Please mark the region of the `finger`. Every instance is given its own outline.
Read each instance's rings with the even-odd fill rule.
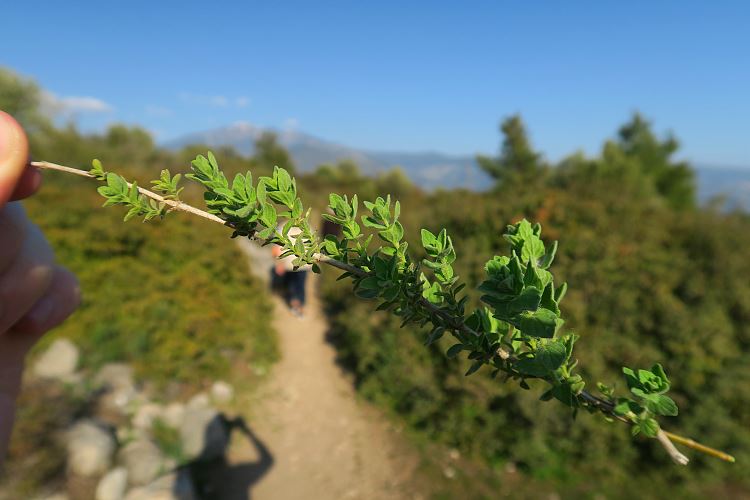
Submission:
[[[38,168],[27,165],[22,174],[11,197],[11,200],[19,200],[30,196],[36,192],[40,186],[42,181],[42,176],[41,172]]]
[[[0,277],[0,335],[6,332],[28,312],[46,292],[52,281],[55,269],[53,253],[44,238],[41,232],[36,226],[29,224],[26,238],[16,258]]]
[[[68,270],[60,266],[56,266],[51,284],[46,293],[31,309],[22,319],[11,328],[11,335],[23,335],[29,347],[45,333],[60,324],[72,314],[80,303],[80,288],[76,277]]]
[[[17,184],[23,173],[28,159],[28,142],[25,133],[19,124],[8,114],[0,111],[0,209],[4,206],[14,192]]]
[[[24,213],[20,203],[10,203],[0,210],[0,275],[15,261],[25,238],[26,228],[29,223]]]
[[[9,446],[10,436],[15,415],[15,399],[6,394],[0,392],[0,467],[4,460],[6,452]]]

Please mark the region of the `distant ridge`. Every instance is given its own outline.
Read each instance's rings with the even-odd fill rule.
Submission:
[[[290,130],[266,129],[244,122],[240,122],[232,125],[186,135],[164,143],[163,147],[178,149],[191,144],[204,144],[211,147],[231,146],[244,155],[252,155],[255,142],[265,130],[277,133],[281,144],[289,150],[300,171],[308,172],[325,163],[333,163],[346,159],[353,160],[367,175],[375,175],[399,165],[414,183],[428,190],[439,188],[463,188],[475,190],[485,190],[492,185],[491,179],[481,170],[472,156],[449,155],[436,152],[390,152],[361,150],[323,139],[300,131]],[[699,202],[704,203],[719,196],[725,196],[727,208],[750,210],[750,169],[701,165],[694,165],[697,177]]]
[[[254,142],[264,131],[269,130],[276,133],[281,144],[288,149],[301,172],[311,171],[319,165],[347,159],[354,160],[365,174],[372,175],[400,166],[411,180],[425,189],[430,190],[441,187],[446,188],[455,188],[459,187],[476,190],[488,189],[492,183],[490,179],[478,166],[472,156],[448,155],[436,152],[389,152],[360,150],[322,139],[300,131],[264,129],[248,123],[241,122],[225,127],[189,134],[162,144],[169,149],[179,149],[190,144],[204,144],[212,147],[231,146],[243,155],[252,155],[254,147]]]

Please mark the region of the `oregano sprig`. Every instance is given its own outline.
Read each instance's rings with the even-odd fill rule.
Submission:
[[[233,228],[232,237],[246,237],[282,246],[282,256],[294,256],[294,266],[311,265],[317,273],[321,262],[345,271],[339,279],[351,279],[357,297],[379,301],[377,309],[388,310],[402,318],[402,324],[430,325],[424,344],[430,345],[449,333],[457,341],[446,352],[452,358],[465,351],[472,362],[467,375],[489,364],[493,378],[501,373],[530,390],[529,380],[538,380],[548,385],[540,400],[556,399],[576,412],[581,409],[629,424],[633,435],[641,434],[657,439],[677,463],[686,464],[688,459],[675,448],[672,441],[733,463],[734,457],[662,430],[656,417],[677,415],[677,406],[667,393],[671,385],[660,363],[647,370],[622,369],[630,394],[617,396],[611,387],[598,382],[599,397],[588,391],[584,380],[575,370],[574,346],[579,337],[574,333],[561,331],[564,324],[560,307],[568,285],[556,286],[550,269],[557,249],[557,241],[547,247],[541,238],[541,226],[524,220],[508,227],[504,235],[511,245],[510,255],[492,257],[485,266],[485,280],[478,286],[484,306],[466,313],[467,296],[460,294],[465,286],[451,267],[457,255],[445,228],[436,234],[424,229],[420,232],[425,259],[411,258],[400,219],[400,204],[389,197],[362,202],[366,210],[359,212],[359,198],[330,194],[328,212],[322,217],[342,227],[340,239],[330,235],[321,241],[309,222],[310,209],[306,211],[297,193],[296,181],[286,170],[276,167],[271,176],[261,177],[255,184],[251,172],[236,175],[231,184],[220,168],[213,153],[195,158],[186,177],[203,185],[208,213],[180,201],[180,176],[163,169],[159,179],[151,182],[158,194],[142,188],[113,173],[106,172],[100,162],[95,159],[89,172],[44,162],[33,162],[35,166],[90,177],[106,184],[98,188],[107,205],[119,204],[128,207],[125,220],[138,215],[146,220],[164,216],[171,210],[188,212]],[[375,234],[383,245],[372,244]]]

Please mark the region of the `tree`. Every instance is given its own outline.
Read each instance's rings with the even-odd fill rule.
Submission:
[[[52,131],[53,127],[49,115],[50,109],[45,112],[44,105],[44,95],[39,87],[34,81],[22,77],[8,69],[0,67],[0,109],[8,113],[18,120],[31,137],[32,150],[36,150],[39,146],[40,141]]]
[[[643,174],[651,179],[657,192],[674,208],[688,208],[695,205],[695,184],[694,173],[687,162],[674,162],[672,157],[679,148],[679,142],[670,134],[663,140],[659,140],[651,130],[651,124],[636,112],[631,120],[620,128],[618,136],[617,144],[626,157],[636,160]]]
[[[671,134],[661,141],[652,131],[651,124],[637,113],[619,129],[617,137],[605,142],[599,156],[590,158],[578,152],[562,161],[555,170],[555,180],[557,184],[568,189],[574,189],[584,195],[598,190],[608,192],[610,201],[620,200],[623,204],[635,201],[663,204],[676,209],[687,209],[695,206],[695,182],[694,173],[688,163],[676,161],[672,158],[679,147],[678,141]]]
[[[534,150],[529,140],[526,128],[520,115],[516,114],[504,120],[500,126],[501,133],[504,137],[499,156],[494,158],[481,155],[476,158],[480,167],[501,185],[508,186],[535,185],[547,170],[542,160],[541,155]]]
[[[278,138],[276,134],[272,132],[266,131],[255,141],[255,152],[252,159],[259,166],[272,169],[275,165],[293,173],[296,169],[292,159],[289,153],[283,146],[278,143]]]
[[[131,127],[121,124],[116,124],[109,127],[102,139],[104,143],[105,150],[110,152],[108,157],[110,162],[122,165],[131,165],[143,168],[154,154],[156,149],[155,144],[151,135],[147,130],[139,127]]]

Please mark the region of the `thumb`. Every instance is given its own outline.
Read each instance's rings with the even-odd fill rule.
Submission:
[[[0,209],[9,201],[15,190],[17,185],[23,174],[28,160],[28,141],[22,128],[17,121],[5,112],[0,111]]]

